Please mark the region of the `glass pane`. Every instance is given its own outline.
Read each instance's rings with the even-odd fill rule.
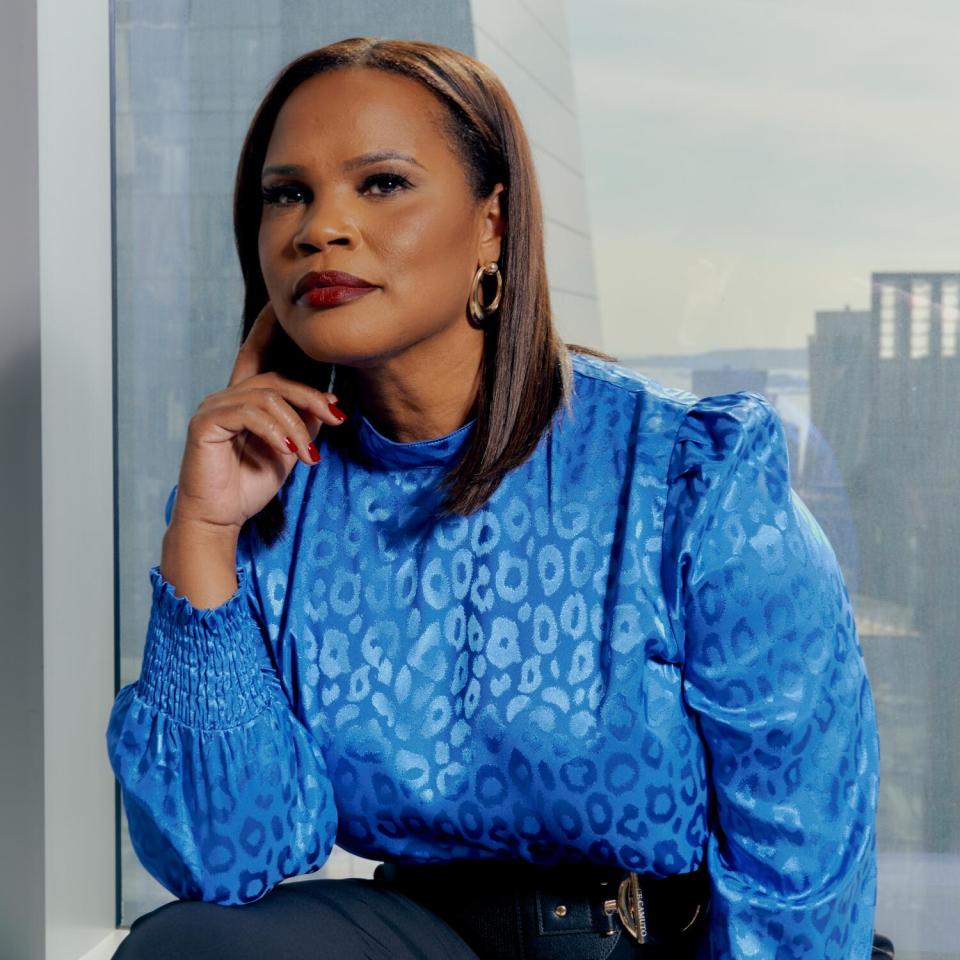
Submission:
[[[275,72],[298,54],[344,37],[367,34],[432,40],[474,53],[469,3],[438,0],[413,5],[324,4],[300,0],[227,0],[140,2],[118,0],[114,5],[115,75],[116,213],[118,476],[121,667],[121,685],[137,679],[150,605],[149,567],[159,561],[165,501],[176,479],[188,420],[203,397],[226,384],[239,341],[242,287],[233,241],[231,203],[235,170],[243,137],[254,110]],[[131,847],[125,813],[121,819],[122,925],[174,898],[141,867]],[[367,874],[375,865],[336,851],[325,870],[332,875]]]
[[[960,556],[960,366],[957,356],[958,284],[955,207],[942,201],[956,194],[960,131],[948,121],[960,108],[955,43],[960,14],[954,4],[924,0],[910,8],[884,0],[869,5],[732,3],[617,3],[615,17],[598,15],[597,4],[567,4],[578,87],[605,349],[658,381],[703,395],[745,389],[763,392],[780,413],[790,445],[791,483],[830,538],[848,584],[878,710],[881,739],[878,930],[894,939],[898,960],[945,960],[960,957],[955,917],[960,900],[960,675],[958,563]]]

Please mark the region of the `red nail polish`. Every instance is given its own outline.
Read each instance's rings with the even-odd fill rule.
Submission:
[[[289,450],[294,453],[298,452],[298,447],[293,440],[289,437],[285,435],[284,440]]]
[[[310,442],[307,448],[308,453],[313,461],[317,463],[320,459],[320,455],[319,452],[313,442]]]
[[[343,413],[334,403],[330,403],[329,406],[330,411],[342,422],[346,419],[346,414]]]

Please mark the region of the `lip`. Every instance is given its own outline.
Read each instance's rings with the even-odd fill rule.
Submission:
[[[306,293],[317,288],[332,288],[371,289],[374,285],[360,278],[348,273],[334,270],[325,270],[323,271],[311,271],[302,276],[296,283],[293,294],[293,301],[298,301]]]
[[[297,302],[305,307],[318,308],[334,307],[359,298],[377,289],[372,286],[351,287],[339,286],[319,286],[308,289]]]

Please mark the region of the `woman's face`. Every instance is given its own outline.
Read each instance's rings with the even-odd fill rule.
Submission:
[[[313,359],[370,368],[432,337],[441,339],[448,351],[457,351],[459,339],[478,344],[478,331],[469,325],[467,304],[477,265],[500,257],[499,183],[488,199],[478,202],[472,198],[464,170],[438,127],[446,107],[416,80],[372,69],[342,68],[310,78],[295,89],[282,106],[268,145],[261,182],[264,192],[259,239],[259,264],[280,325],[297,345]],[[340,305],[318,308],[294,299],[295,285],[306,272],[326,270],[346,271],[375,286],[372,291]],[[367,156],[388,152],[406,156],[376,159]],[[277,165],[297,168],[287,172],[270,172]]]

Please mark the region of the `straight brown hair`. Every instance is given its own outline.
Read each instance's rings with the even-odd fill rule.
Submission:
[[[486,504],[506,473],[530,457],[561,404],[569,405],[573,385],[569,351],[587,353],[613,362],[616,358],[589,347],[562,342],[551,312],[544,250],[542,206],[531,151],[518,112],[504,86],[487,65],[455,49],[423,41],[354,36],[303,54],[281,69],[257,109],[243,143],[236,175],[233,212],[235,239],[245,288],[241,343],[269,298],[259,264],[258,241],[261,213],[261,172],[275,120],[289,94],[306,79],[329,70],[350,67],[376,69],[417,79],[447,106],[443,131],[463,164],[473,196],[478,202],[489,196],[497,182],[504,184],[500,205],[505,221],[499,264],[504,279],[499,309],[485,320],[483,353],[476,404],[476,422],[457,462],[441,479],[442,496],[437,515],[469,515]],[[326,390],[333,365],[308,358],[279,327],[266,368]],[[260,537],[268,544],[275,541],[284,527],[283,508],[276,495],[253,519]],[[337,364],[334,391],[347,416],[356,409],[355,379],[350,367]],[[337,429],[324,434],[336,445]]]

